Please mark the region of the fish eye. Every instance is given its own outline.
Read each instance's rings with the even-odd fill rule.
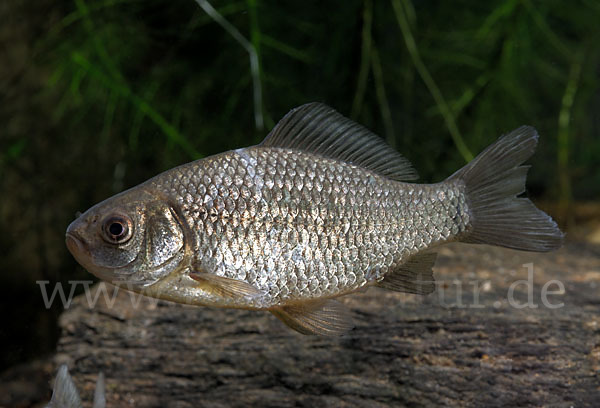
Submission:
[[[115,215],[107,218],[103,225],[103,238],[108,242],[114,244],[123,244],[131,238],[133,231],[133,223],[129,217],[121,215]]]

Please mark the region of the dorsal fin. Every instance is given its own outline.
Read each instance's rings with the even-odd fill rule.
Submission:
[[[380,138],[364,127],[345,117],[329,106],[319,103],[308,103],[292,110],[282,118],[262,142],[260,146],[278,147],[302,150],[330,158],[346,162],[369,169],[388,178],[399,181],[408,181],[417,179],[418,175],[409,162]]]

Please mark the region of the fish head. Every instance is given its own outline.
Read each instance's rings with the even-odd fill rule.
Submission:
[[[91,273],[104,280],[132,290],[140,290],[153,284],[181,267],[185,258],[186,249],[183,228],[172,206],[156,194],[139,186],[108,199],[94,206],[81,215],[69,225],[66,234],[66,246],[78,262]]]

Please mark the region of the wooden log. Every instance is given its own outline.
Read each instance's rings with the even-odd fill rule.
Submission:
[[[426,297],[389,292],[378,288],[340,299],[355,315],[356,328],[343,338],[304,336],[291,331],[269,313],[186,306],[143,298],[135,308],[131,301],[138,298],[120,289],[112,306],[101,296],[94,308],[90,308],[85,295],[79,296],[59,319],[63,331],[55,363],[67,362],[83,399],[89,403],[98,371],[105,372],[108,407],[299,407],[478,406],[536,406],[575,407],[600,406],[600,248],[573,243],[555,253],[533,254],[483,246],[454,245],[442,248],[434,271],[439,284],[436,292]],[[99,286],[95,286],[89,295],[94,296]],[[514,299],[509,298],[512,285]]]

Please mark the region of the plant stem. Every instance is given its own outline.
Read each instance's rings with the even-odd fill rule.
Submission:
[[[557,152],[559,191],[559,218],[565,224],[570,223],[569,210],[572,198],[569,163],[570,125],[571,114],[575,96],[579,83],[583,57],[584,53],[580,50],[575,56],[572,62],[568,79],[562,99],[558,120]]]
[[[373,45],[371,56],[372,68],[375,85],[376,94],[382,117],[385,129],[386,139],[387,142],[390,146],[395,148],[396,146],[392,117],[391,111],[385,90],[385,87],[383,79],[383,73],[378,52],[375,46]]]
[[[360,114],[362,108],[371,59],[371,51],[372,37],[371,33],[372,25],[372,0],[364,0],[363,17],[362,35],[361,54],[361,58],[356,91],[354,96],[351,113],[351,117],[356,120]]]
[[[409,7],[408,0],[392,0],[392,3],[400,29],[401,29],[406,46],[416,69],[437,104],[438,108],[444,119],[449,132],[457,148],[464,159],[468,162],[473,159],[473,155],[467,147],[457,126],[453,115],[439,88],[430,74],[422,60],[408,22],[405,9]]]
[[[253,80],[254,109],[255,125],[258,130],[262,130],[264,126],[264,122],[262,104],[262,89],[260,75],[260,68],[258,55],[255,46],[251,43],[230,23],[220,14],[217,12],[207,0],[195,0],[200,7],[217,23],[223,27],[241,46],[245,48],[249,55],[251,73]],[[249,0],[252,5],[255,1]],[[251,18],[251,26],[252,24],[252,16]]]

